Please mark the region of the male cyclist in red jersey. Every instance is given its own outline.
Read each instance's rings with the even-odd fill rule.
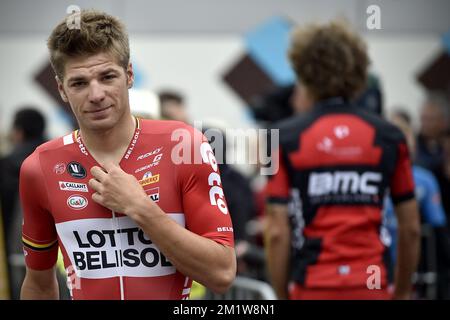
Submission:
[[[279,298],[288,299],[410,299],[412,275],[416,268],[419,251],[419,220],[409,157],[405,139],[397,128],[375,115],[370,114],[351,102],[365,86],[369,61],[364,42],[341,22],[333,22],[327,25],[299,28],[293,35],[290,58],[298,78],[299,95],[296,102],[301,114],[280,124],[280,148],[278,153],[279,171],[270,178],[268,185],[268,202],[265,238],[269,274],[274,288]],[[389,277],[385,261],[389,253],[381,235],[382,209],[384,194],[389,191],[394,202],[399,225],[398,254],[393,294],[389,289]],[[290,212],[287,205],[290,201],[294,204]]]
[[[81,129],[42,145],[22,164],[20,179],[20,193],[24,213],[23,230],[24,251],[27,270],[21,293],[22,299],[57,299],[58,293],[55,271],[58,247],[62,252],[70,283],[71,294],[74,299],[187,299],[193,279],[216,292],[225,292],[234,279],[236,267],[233,245],[233,229],[223,193],[218,167],[210,146],[202,134],[182,122],[143,120],[134,118],[130,112],[128,93],[133,81],[133,72],[129,57],[128,37],[123,26],[115,17],[97,11],[82,11],[79,28],[69,28],[64,20],[54,29],[48,41],[51,62],[55,72],[59,91],[63,100],[69,103]]]

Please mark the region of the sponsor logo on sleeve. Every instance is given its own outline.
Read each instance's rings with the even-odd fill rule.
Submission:
[[[71,195],[67,200],[67,205],[71,208],[75,210],[79,210],[83,209],[88,205],[88,201],[84,196],[80,195]]]
[[[60,190],[65,191],[71,191],[88,192],[88,189],[87,184],[81,183],[67,182],[63,181],[59,181],[59,184]]]
[[[84,167],[80,164],[77,162],[70,162],[67,167],[67,169],[70,175],[75,178],[80,179],[82,179],[86,177],[86,171]]]
[[[217,230],[219,232],[233,232],[233,228],[231,227],[218,227]]]
[[[213,170],[208,177],[208,183],[210,187],[209,193],[210,201],[211,205],[217,206],[220,211],[224,214],[228,214],[228,209],[225,201],[224,194],[221,184],[221,179],[218,173],[218,164],[215,157],[211,147],[208,142],[203,142],[200,147],[200,151],[202,158],[203,162],[209,164]]]

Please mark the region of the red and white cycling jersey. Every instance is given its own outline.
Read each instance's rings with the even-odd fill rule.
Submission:
[[[22,165],[20,179],[20,192],[24,215],[23,228],[23,240],[26,265],[31,269],[44,270],[53,267],[56,263],[58,245],[63,253],[65,267],[72,285],[71,292],[73,299],[181,299],[188,298],[192,281],[175,269],[158,248],[131,218],[123,214],[113,212],[91,200],[93,191],[88,185],[91,167],[99,165],[84,146],[78,130],[71,134],[48,142],[40,146]],[[154,201],[175,221],[192,232],[227,246],[233,246],[233,229],[223,193],[216,161],[207,140],[200,132],[180,122],[144,120],[139,119],[130,145],[119,165],[127,173],[134,175],[150,198]]]

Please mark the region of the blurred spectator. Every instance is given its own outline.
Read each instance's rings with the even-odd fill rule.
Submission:
[[[293,34],[290,57],[298,79],[303,110],[309,111],[280,123],[280,145],[277,158],[279,169],[269,180],[268,189],[267,221],[265,235],[268,268],[273,286],[279,298],[310,299],[409,299],[411,291],[411,277],[416,269],[419,251],[419,218],[409,157],[403,135],[395,126],[366,111],[354,102],[366,86],[369,60],[365,43],[343,23],[333,22],[325,25],[314,25],[296,30]],[[388,187],[391,191],[399,224],[398,258],[393,296],[388,287],[388,275],[383,258],[385,250],[379,234],[383,197]],[[289,218],[290,207],[296,211],[297,222],[294,226]]]
[[[417,151],[415,161],[416,164],[425,168],[433,172],[437,176],[441,175],[442,169],[443,156],[442,141],[445,132],[448,128],[449,120],[450,107],[446,98],[442,95],[435,93],[428,96],[421,109],[420,122],[420,131],[417,140]]]
[[[356,99],[355,104],[363,108],[368,111],[376,114],[382,117],[383,113],[383,94],[379,78],[373,74],[369,74],[366,87],[362,94]]]
[[[280,87],[264,95],[254,97],[251,103],[251,110],[255,119],[261,123],[263,127],[270,126],[270,124],[287,118],[293,115],[296,105],[294,105],[295,101],[295,97],[298,93],[295,85],[287,85],[289,86]]]
[[[438,183],[432,172],[415,164],[413,167],[413,173],[415,185],[415,194],[418,202],[422,225],[427,225],[431,227],[432,234],[430,236],[436,239],[436,246],[431,250],[435,251],[430,255],[427,246],[422,246],[421,251],[421,262],[419,271],[423,273],[430,272],[438,272],[438,277],[437,281],[438,287],[437,298],[449,298],[448,291],[448,273],[450,257],[450,239],[447,227],[447,219],[441,201],[441,195]],[[414,157],[415,151],[415,143],[414,134],[409,121],[411,118],[407,112],[396,110],[391,117],[391,121],[402,130],[406,138],[411,156]],[[393,208],[392,201],[388,198],[385,203],[385,213],[386,225],[390,234],[391,243],[390,248],[391,257],[394,263],[396,259],[397,226]],[[433,256],[437,257],[437,261],[426,261],[429,256]],[[436,269],[430,271],[430,267]]]
[[[182,94],[175,91],[164,90],[158,93],[160,105],[160,110],[161,118],[167,120],[172,120],[181,121],[189,124],[189,118],[186,109],[185,100]]]
[[[5,228],[7,233],[15,211],[15,207],[18,193],[18,182],[20,167],[24,159],[33,152],[36,147],[45,141],[44,133],[45,129],[45,117],[37,110],[31,107],[22,109],[16,113],[14,117],[12,130],[10,134],[10,137],[13,148],[10,154],[0,160],[2,177],[1,186],[1,199],[3,210]]]
[[[34,108],[28,106],[17,111],[14,117],[10,138],[13,147],[11,153],[0,160],[0,192],[5,233],[5,237],[7,245],[7,257],[17,250],[21,251],[20,231],[21,223],[16,222],[22,218],[19,213],[18,194],[18,185],[20,168],[23,161],[41,144],[46,140],[44,135],[46,123],[45,119],[41,112]],[[12,298],[18,298],[18,292],[15,292],[15,287],[12,283]],[[10,276],[13,273],[9,272]]]

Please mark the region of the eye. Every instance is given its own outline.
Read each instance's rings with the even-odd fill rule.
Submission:
[[[116,75],[113,74],[109,74],[103,77],[104,80],[111,80],[117,77],[116,76]]]
[[[78,81],[74,82],[69,86],[74,87],[79,87],[83,86],[87,84],[85,81]]]

